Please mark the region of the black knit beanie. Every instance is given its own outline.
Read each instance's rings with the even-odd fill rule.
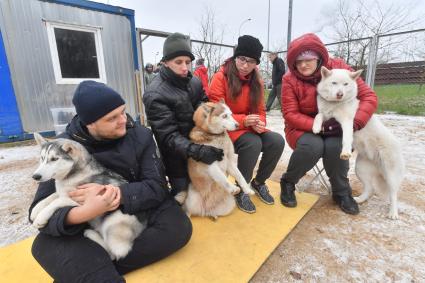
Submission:
[[[121,105],[125,104],[125,102],[119,93],[102,83],[91,81],[84,81],[80,83],[75,91],[72,101],[75,107],[77,114],[85,126],[96,121]]]
[[[186,56],[190,57],[192,61],[196,58],[194,56],[192,53],[189,38],[184,35],[180,33],[174,33],[170,35],[166,38],[166,39],[163,46],[163,56],[162,61],[167,61],[179,56]]]
[[[238,56],[244,56],[252,58],[256,60],[258,65],[260,63],[261,53],[263,49],[263,47],[259,40],[259,39],[249,35],[244,35],[238,38],[238,43],[234,53],[234,59]]]

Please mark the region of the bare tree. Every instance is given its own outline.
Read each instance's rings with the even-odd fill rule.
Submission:
[[[214,10],[208,6],[204,6],[204,12],[200,20],[199,25],[199,34],[197,37],[197,39],[208,42],[218,43],[222,44],[225,31],[224,27],[217,22]],[[192,47],[194,54],[197,58],[204,58],[206,66],[209,71],[209,78],[211,79],[212,75],[217,71],[224,60],[225,49],[229,49],[229,48],[213,45],[205,43],[194,43]]]
[[[348,41],[345,43],[338,44],[335,49],[329,49],[333,55],[344,58],[350,65],[357,66],[361,66],[365,65],[368,53],[370,40],[366,39],[362,40],[355,40],[361,38],[366,38],[374,36],[412,29],[413,27],[421,22],[421,15],[414,16],[414,2],[395,4],[388,4],[382,5],[380,0],[368,1],[361,0],[355,1],[343,0],[339,0],[335,8],[322,13],[324,19],[327,19],[323,26],[327,26],[330,31],[329,37],[336,41]],[[380,38],[379,47],[378,61],[382,63],[390,61],[396,56],[392,50],[399,49],[400,45],[406,44],[406,37],[397,39],[396,37]]]

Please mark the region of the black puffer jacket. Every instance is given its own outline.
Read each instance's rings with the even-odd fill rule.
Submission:
[[[187,78],[183,78],[176,75],[172,70],[167,67],[162,66],[159,73],[151,83],[148,88],[143,97],[148,120],[157,141],[166,169],[167,175],[172,177],[181,178],[188,178],[187,167],[187,154],[188,148],[191,143],[188,137],[190,132],[194,126],[193,117],[194,111],[201,103],[208,100],[201,83],[198,79],[190,74]]]
[[[156,146],[150,130],[134,123],[130,116],[128,116],[127,127],[127,134],[123,137],[119,139],[106,141],[98,141],[89,135],[85,127],[81,125],[78,116],[75,116],[67,128],[66,132],[58,137],[72,139],[82,144],[95,158],[99,162],[105,167],[118,173],[130,183],[119,186],[122,192],[120,209],[125,213],[132,214],[143,214],[148,212],[149,222],[152,222],[156,214],[160,211],[170,206],[174,201],[169,193],[167,189],[162,163],[156,151]],[[67,214],[72,207],[68,206],[57,210],[50,219],[47,225],[39,231],[55,236],[66,235],[73,235],[81,232],[86,226],[86,224],[74,225],[65,225],[65,221]],[[55,192],[55,187],[54,180],[44,182],[40,183],[34,199],[29,210],[29,215],[34,206],[41,200]]]
[[[275,86],[282,83],[282,78],[285,73],[285,64],[283,60],[281,58],[277,57],[276,57],[274,61],[272,63],[273,66],[272,71],[272,82],[273,86]]]

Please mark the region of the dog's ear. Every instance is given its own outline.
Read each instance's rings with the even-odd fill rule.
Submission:
[[[322,78],[326,78],[330,76],[331,74],[331,70],[328,69],[324,66],[321,67],[321,72]]]
[[[63,143],[62,148],[69,156],[73,157],[77,155],[78,150],[74,143],[71,141],[67,141]]]
[[[201,105],[203,108],[205,112],[204,113],[204,114],[205,119],[208,115],[209,114],[213,112],[215,108],[215,107],[209,105],[205,103],[201,104]]]
[[[356,72],[350,72],[349,76],[354,80],[355,80],[360,77],[360,76],[363,71],[363,69],[359,69],[361,70],[357,70]]]
[[[48,142],[47,140],[42,137],[39,133],[35,132],[34,133],[34,138],[37,144],[40,146]]]

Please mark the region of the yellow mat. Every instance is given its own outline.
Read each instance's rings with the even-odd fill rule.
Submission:
[[[275,205],[270,206],[264,204],[256,197],[252,197],[257,209],[256,214],[246,214],[236,208],[231,215],[220,218],[215,222],[207,218],[192,217],[193,229],[193,236],[186,247],[169,257],[161,261],[126,275],[126,279],[128,283],[150,282],[247,282],[255,273],[267,258],[316,202],[318,197],[312,194],[304,193],[297,195],[298,204],[297,208],[286,208],[281,205],[279,199],[279,184],[274,182],[268,182],[272,194],[275,198]],[[0,249],[0,282],[51,282],[52,280],[42,269],[32,257],[30,251],[33,237],[17,243]]]

